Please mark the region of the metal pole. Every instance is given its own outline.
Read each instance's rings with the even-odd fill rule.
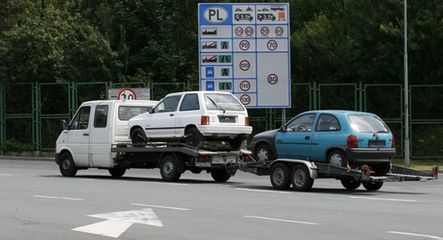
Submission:
[[[282,110],[282,126],[286,124],[286,110],[284,107]]]
[[[409,99],[408,92],[409,88],[408,79],[408,61],[407,38],[407,0],[404,0],[404,97],[405,127],[404,150],[404,156],[405,166],[408,167],[410,166],[410,153],[409,128]]]

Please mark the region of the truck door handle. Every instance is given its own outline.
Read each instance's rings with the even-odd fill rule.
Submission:
[[[310,138],[310,136],[305,136],[305,140],[309,140]]]
[[[173,114],[168,115],[171,116],[171,117],[175,115]]]
[[[89,136],[89,133],[83,133],[83,136]]]

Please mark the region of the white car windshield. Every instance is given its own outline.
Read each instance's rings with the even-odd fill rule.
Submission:
[[[373,115],[361,114],[357,114],[353,115],[349,115],[348,117],[351,127],[356,131],[362,133],[389,133],[389,130],[382,120],[377,117]]]
[[[243,111],[244,109],[242,105],[239,102],[233,95],[227,94],[207,93],[209,94],[205,94],[205,101],[206,109],[209,110],[213,110],[232,111]]]

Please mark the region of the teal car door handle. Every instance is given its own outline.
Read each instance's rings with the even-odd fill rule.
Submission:
[[[309,140],[310,138],[310,136],[305,136],[305,140]]]

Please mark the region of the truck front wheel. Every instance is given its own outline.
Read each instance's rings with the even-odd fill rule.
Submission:
[[[290,175],[289,177],[290,172],[289,168],[286,164],[282,163],[277,163],[272,166],[270,179],[273,187],[280,190],[285,190],[289,188],[290,184]]]
[[[108,170],[112,177],[117,178],[121,177],[125,174],[126,170],[125,168],[115,167],[113,168],[112,168]]]
[[[211,175],[213,179],[217,182],[224,182],[228,181],[231,176],[226,170],[227,169],[219,169],[215,170],[211,170]]]
[[[60,155],[60,163],[59,168],[62,175],[68,177],[72,177],[76,175],[78,169],[77,168],[70,154],[66,152],[65,152]]]
[[[163,180],[168,181],[178,181],[181,175],[181,163],[175,156],[167,154],[163,156],[161,161],[160,164],[160,172]]]

